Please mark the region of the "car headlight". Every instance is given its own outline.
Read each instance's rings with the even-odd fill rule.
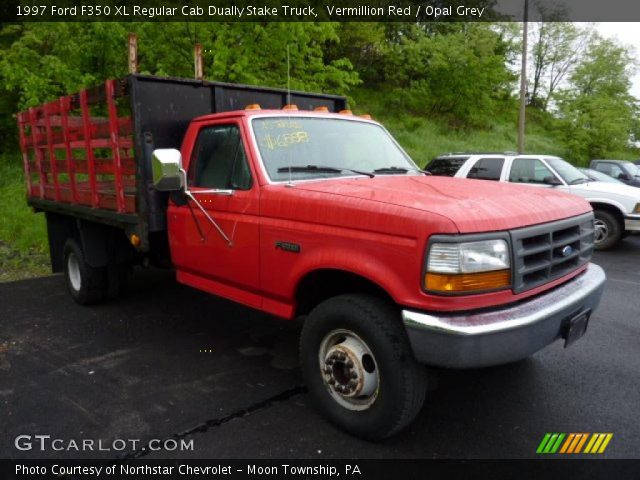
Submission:
[[[509,244],[503,239],[477,241],[456,243],[444,242],[434,242],[430,246],[427,258],[424,286],[427,291],[446,293],[464,293],[502,289],[510,286],[511,282],[510,257]]]

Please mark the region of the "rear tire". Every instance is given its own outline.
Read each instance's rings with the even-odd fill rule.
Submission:
[[[65,244],[64,249],[64,271],[67,288],[71,296],[78,304],[85,305],[89,305],[99,303],[106,297],[108,288],[106,267],[92,267],[86,263],[82,250],[78,244],[72,239],[68,239]]]
[[[426,369],[416,362],[405,331],[401,324],[397,308],[378,298],[361,294],[349,294],[332,298],[320,304],[311,312],[304,325],[300,341],[302,373],[313,400],[318,408],[330,421],[353,435],[370,440],[380,440],[399,432],[413,420],[422,407],[426,390]]]
[[[606,250],[613,247],[621,240],[623,231],[624,230],[618,218],[613,214],[608,211],[600,209],[595,209],[594,214],[595,218],[594,225],[595,230],[594,234],[595,250]]]

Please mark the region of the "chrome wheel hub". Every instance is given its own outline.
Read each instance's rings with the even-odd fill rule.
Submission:
[[[609,229],[606,223],[602,220],[596,219],[594,222],[594,241],[596,245],[604,241],[609,235]]]
[[[376,361],[369,347],[361,338],[351,331],[341,329],[333,331],[326,335],[321,344],[319,355],[320,368],[324,382],[334,400],[346,408],[353,410],[364,410],[370,407],[377,397],[379,385],[379,376]]]

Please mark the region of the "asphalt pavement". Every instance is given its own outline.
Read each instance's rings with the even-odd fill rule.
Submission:
[[[233,303],[176,284],[170,271],[138,271],[128,292],[117,301],[90,308],[75,305],[66,292],[60,275],[0,284],[0,458],[201,458],[532,458],[545,432],[612,432],[613,438],[602,458],[640,458],[640,251],[640,236],[632,236],[612,251],[596,253],[594,260],[607,271],[608,282],[602,303],[592,318],[586,335],[566,350],[560,342],[517,364],[471,371],[429,370],[430,385],[426,401],[416,421],[404,432],[381,443],[370,443],[348,436],[325,421],[314,410],[301,382],[297,354],[298,323],[276,320]],[[193,451],[145,451],[141,447],[149,441],[173,438],[193,444]],[[102,440],[101,450],[75,451],[68,441],[85,439]],[[64,451],[40,450],[34,435],[50,435]],[[17,450],[14,440],[20,435],[31,435],[32,449]],[[123,448],[114,439],[138,440]]]

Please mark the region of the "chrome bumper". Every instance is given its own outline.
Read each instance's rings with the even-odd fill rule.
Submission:
[[[510,363],[527,357],[562,337],[569,321],[577,315],[588,310],[594,311],[600,302],[606,278],[602,268],[594,264],[589,264],[587,271],[566,283],[547,292],[504,309],[482,312],[466,312],[462,314],[440,314],[402,310],[402,318],[416,359],[422,363],[435,366],[458,368],[473,368]]]
[[[640,215],[630,215],[625,217],[625,230],[630,231],[640,231]]]

